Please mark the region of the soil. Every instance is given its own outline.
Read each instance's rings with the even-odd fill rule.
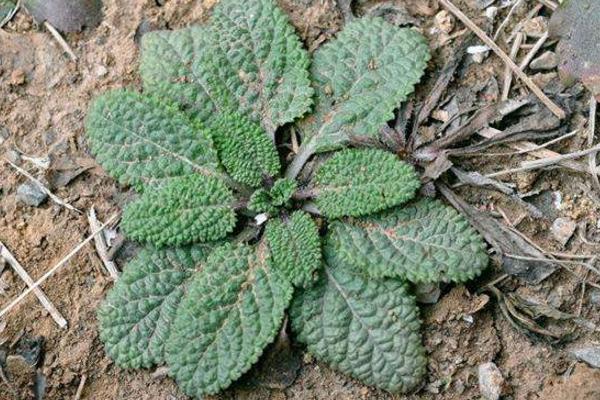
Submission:
[[[151,29],[173,29],[204,21],[217,0],[133,0],[127,1],[105,0],[104,19],[98,28],[64,36],[80,60],[72,62],[46,30],[36,24],[26,12],[20,12],[0,33],[0,156],[20,162],[59,197],[82,211],[94,206],[103,221],[119,210],[131,192],[107,176],[89,154],[84,135],[84,120],[90,99],[111,88],[138,87],[139,36]],[[440,399],[444,400],[479,399],[478,365],[494,361],[504,377],[503,394],[505,399],[600,399],[599,372],[574,359],[569,352],[571,348],[594,345],[594,333],[572,321],[543,320],[545,329],[571,333],[558,341],[517,327],[503,314],[498,298],[480,290],[503,271],[496,261],[485,276],[465,286],[444,285],[438,303],[422,306],[424,342],[429,356],[428,377],[418,392],[407,396],[394,396],[363,385],[330,369],[294,347],[301,365],[291,386],[264,385],[252,373],[216,399]],[[97,331],[96,308],[112,284],[91,244],[86,246],[41,287],[69,323],[61,330],[33,296],[26,297],[0,324],[0,400],[72,399],[81,385],[81,399],[156,400],[187,399],[172,381],[159,371],[123,371],[105,356]],[[478,187],[463,187],[457,192],[473,206],[516,223],[514,227],[547,251],[575,254],[594,254],[598,235],[599,205],[588,176],[560,170],[511,174],[501,180],[515,184],[519,193],[535,192],[535,196],[524,197],[542,211],[542,217],[532,217],[522,203],[496,191]],[[7,164],[0,168],[0,239],[34,279],[39,278],[90,234],[86,217],[48,200],[37,208],[17,202],[16,190],[26,179]],[[503,292],[578,315],[590,325],[600,323],[598,290],[592,287],[599,277],[573,262],[535,286],[511,276],[496,285]],[[440,11],[435,1],[398,0],[415,23],[428,36],[435,56],[416,96],[417,103],[425,97],[448,56],[454,51],[453,41],[467,33],[460,24]],[[492,55],[482,63],[466,62],[434,116],[441,118],[451,105],[461,111],[496,102],[505,67]],[[334,0],[279,0],[311,51],[334,35],[343,25],[343,16]],[[511,155],[460,159],[460,168],[483,173],[503,169],[531,157]],[[25,289],[25,285],[8,266],[0,267],[0,310]],[[571,129],[581,128],[587,119],[585,93],[570,91],[571,118],[563,124]],[[553,220],[559,217],[570,217],[579,228],[564,247],[549,232]],[[586,133],[582,131],[550,148],[559,152],[576,151],[586,147]],[[19,359],[28,342],[41,352],[37,369]],[[538,2],[526,1],[510,20],[504,32],[510,32]],[[485,23],[476,1],[455,1],[474,20]],[[427,139],[442,122],[431,118],[417,133]],[[50,168],[42,170],[18,153],[34,158],[50,158]],[[129,243],[116,261],[121,266],[136,248]],[[526,92],[519,82],[515,81],[511,97]],[[507,147],[498,146],[484,150],[489,153],[508,152]],[[537,82],[553,82],[553,76],[536,76]],[[500,22],[509,12],[505,7],[495,19]]]

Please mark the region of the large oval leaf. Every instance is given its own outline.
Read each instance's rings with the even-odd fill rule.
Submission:
[[[393,154],[382,150],[372,149],[348,149],[336,153],[321,166],[315,175],[310,193],[315,199],[318,209],[326,216],[330,218],[337,218],[343,216],[359,216],[368,215],[406,202],[413,198],[420,185],[420,182],[413,167],[401,161]]]
[[[480,274],[488,265],[488,256],[485,243],[482,238],[459,213],[438,201],[423,199],[409,206],[391,210],[373,218],[357,220],[337,221],[331,224],[327,243],[341,260],[373,277],[397,277],[416,282],[430,282],[447,281],[464,282]]]
[[[235,0],[222,0],[214,9],[211,26],[192,28],[176,32],[151,32],[144,36],[141,66],[141,73],[145,89],[178,102],[204,120],[210,119],[218,112],[240,111],[261,123],[264,129],[272,136],[276,128],[305,114],[311,106],[313,90],[310,84],[308,71],[309,59],[287,18],[273,0],[250,0],[242,2]]]
[[[273,341],[280,327],[292,294],[292,288],[285,278],[268,267],[267,248],[262,245],[258,247],[226,245],[214,251],[209,257],[204,268],[191,283],[178,311],[167,347],[167,360],[171,374],[175,377],[180,386],[188,395],[200,398],[206,394],[214,394],[227,387],[249,369],[256,362],[266,346]]]
[[[273,267],[283,273],[295,286],[308,287],[314,283],[316,277],[315,273],[321,265],[321,240],[316,224],[306,212],[297,211],[288,216],[269,220],[265,229],[265,235],[273,261]]]
[[[233,230],[236,220],[233,195],[223,182],[217,178],[198,175],[191,175],[187,177],[172,179],[162,187],[157,189],[146,190],[139,199],[128,204],[124,211],[121,226],[126,235],[135,240],[152,243],[157,246],[175,246],[198,242],[207,242],[219,240],[224,237]]]
[[[314,286],[299,293],[294,299],[290,312],[292,327],[299,341],[306,344],[310,353],[334,368],[352,376],[367,384],[393,392],[406,392],[416,388],[424,375],[427,362],[419,331],[420,325],[416,301],[409,293],[405,283],[390,279],[371,279],[357,272],[328,252],[326,266],[319,282]]]
[[[413,90],[416,83],[420,80],[430,56],[427,44],[423,36],[415,30],[393,26],[380,18],[361,18],[347,25],[336,39],[322,46],[315,52],[311,70],[311,74],[316,89],[315,112],[298,124],[305,147],[315,152],[329,151],[342,147],[352,138],[376,137],[384,124],[393,118],[393,110],[401,104]]]
[[[215,174],[219,164],[218,157],[209,134],[196,123],[192,123],[188,117],[171,106],[153,97],[123,90],[117,90],[105,94],[96,99],[90,108],[86,121],[88,137],[92,151],[101,165],[122,184],[130,184],[141,190],[147,185],[156,185],[175,177],[186,176],[195,172],[207,175]]]
[[[109,292],[98,311],[100,327],[100,337],[104,344],[106,352],[120,367],[133,368],[147,367],[164,362],[164,347],[171,330],[171,326],[178,306],[185,292],[188,282],[194,271],[198,270],[213,247],[206,245],[195,245],[190,247],[159,250],[150,247],[142,250],[125,268],[117,283]]]

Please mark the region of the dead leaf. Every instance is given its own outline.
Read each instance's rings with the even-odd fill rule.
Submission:
[[[556,49],[560,60],[559,71],[561,78],[565,83],[570,84],[579,79],[594,95],[600,102],[600,45],[600,31],[598,27],[600,23],[600,2],[596,0],[571,0],[563,2],[562,6],[554,13],[550,22],[550,35],[562,39]]]
[[[58,30],[65,32],[76,32],[81,31],[84,27],[93,28],[99,24],[102,18],[102,0],[25,0],[23,4],[39,23],[47,21]]]

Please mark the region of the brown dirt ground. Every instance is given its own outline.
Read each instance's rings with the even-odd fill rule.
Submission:
[[[0,132],[4,126],[9,136],[0,149],[5,156],[15,147],[27,155],[41,157],[48,155],[52,161],[50,171],[36,175],[51,182],[53,175],[83,167],[92,167],[67,185],[53,189],[57,195],[84,211],[94,205],[103,220],[119,209],[128,194],[94,164],[85,144],[83,122],[90,99],[107,89],[128,86],[139,87],[137,68],[139,52],[135,39],[138,26],[172,29],[203,21],[215,0],[167,0],[162,7],[152,0],[105,1],[105,21],[95,30],[65,36],[81,60],[71,63],[48,33],[37,27],[23,11],[0,33]],[[221,395],[222,399],[479,399],[477,366],[493,360],[506,378],[505,399],[600,399],[599,372],[574,361],[567,352],[571,347],[590,343],[595,337],[579,328],[569,342],[552,343],[515,329],[502,314],[495,299],[476,292],[500,268],[495,264],[491,273],[466,287],[444,287],[439,303],[423,307],[424,341],[430,356],[428,377],[419,393],[407,397],[395,396],[364,386],[305,356],[298,376],[293,385],[283,390],[240,384]],[[45,400],[72,399],[83,376],[87,377],[81,399],[170,400],[186,398],[168,377],[153,378],[148,371],[121,371],[105,356],[98,337],[95,310],[111,285],[92,246],[87,246],[42,287],[70,324],[61,331],[32,295],[27,298],[0,323],[0,349],[11,353],[19,339],[43,336],[45,355],[38,373],[46,378]],[[0,170],[0,238],[35,279],[41,276],[89,234],[86,218],[48,201],[36,209],[15,202],[16,188],[26,180],[6,164]],[[589,227],[584,232],[589,239],[597,237],[598,206],[586,177],[559,171],[510,175],[506,180],[517,183],[521,191],[561,192],[564,206],[550,218],[525,218],[516,227],[548,250],[581,254],[594,252],[596,246],[576,235],[563,249],[548,232],[553,217],[568,216]],[[562,270],[535,287],[511,278],[499,285],[503,292],[515,292],[527,298],[549,303],[565,312],[577,313],[581,306],[581,316],[598,324],[597,306],[590,301],[590,287],[583,293],[579,278],[585,271],[578,265],[570,273]],[[329,38],[341,27],[342,20],[333,0],[280,0],[310,48]],[[472,204],[483,209],[502,209],[512,221],[525,211],[498,192],[471,188],[459,192]],[[0,400],[31,399],[35,370],[7,370],[7,383],[0,379]],[[501,81],[503,67],[493,55],[482,64],[468,65],[452,87],[474,86],[479,82]],[[431,30],[437,9],[433,1],[402,1],[434,44],[439,42],[440,36]],[[24,290],[24,284],[7,268],[0,280],[8,287],[3,295],[0,289],[0,308]],[[430,70],[433,76],[422,85],[421,96],[426,92],[451,48],[446,44],[436,51]],[[555,148],[564,152],[582,149],[586,136],[582,133]],[[465,166],[482,171],[499,169],[486,158],[470,160]],[[457,3],[473,17],[479,13],[467,1]],[[514,20],[525,17],[527,9],[520,9]],[[504,167],[514,160],[507,157],[499,162]],[[24,161],[23,167],[34,172],[34,166]],[[575,117],[569,124],[576,126],[582,118]],[[515,92],[524,91],[517,82]]]

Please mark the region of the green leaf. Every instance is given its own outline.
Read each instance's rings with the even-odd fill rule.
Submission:
[[[145,35],[142,54],[141,71],[145,89],[171,99],[196,112],[198,117],[209,120],[215,111],[223,113],[237,109],[260,123],[271,136],[277,127],[292,121],[308,112],[312,103],[313,90],[310,85],[308,70],[309,60],[307,54],[284,13],[278,8],[273,0],[250,0],[242,2],[235,0],[222,0],[214,9],[211,26],[200,28],[192,28],[177,32],[158,32]]]
[[[145,92],[153,95],[170,99],[197,118],[204,121],[209,121],[215,116],[228,110],[236,109],[239,105],[234,92],[231,91],[229,86],[241,87],[242,84],[230,67],[227,55],[221,52],[214,44],[217,39],[214,31],[205,26],[195,26],[175,31],[156,31],[145,34],[142,40],[142,54],[140,64],[140,70]]]
[[[123,90],[117,90],[102,95],[93,102],[87,117],[87,133],[91,149],[97,160],[109,173],[123,184],[134,185],[138,190],[142,190],[146,184],[154,185],[163,183],[171,178],[185,176],[195,172],[207,175],[216,174],[218,166],[218,157],[208,133],[197,123],[192,123],[187,116],[161,101],[149,96]]]
[[[395,209],[373,218],[335,222],[331,224],[327,243],[344,263],[351,265],[373,277],[397,277],[414,282],[430,282],[447,281],[464,282],[480,274],[488,266],[488,256],[485,243],[481,237],[459,213],[437,201],[423,199],[412,205]]]
[[[289,203],[293,195],[297,189],[297,184],[295,180],[284,178],[277,180],[273,185],[269,192],[272,200],[273,205],[279,207],[284,206]]]
[[[309,287],[315,282],[315,273],[321,264],[321,244],[318,229],[315,223],[307,212],[297,211],[290,216],[268,221],[265,231],[265,235],[272,256],[274,268],[280,271],[294,286]]]
[[[361,216],[366,215],[405,203],[414,197],[417,190],[420,186],[420,182],[412,166],[399,160],[394,154],[382,150],[372,149],[348,149],[336,153],[321,166],[316,174],[310,191],[315,198],[315,202],[319,210],[326,216],[330,218],[337,218],[343,216]]]
[[[16,5],[16,1],[10,0],[0,0],[0,27],[1,27],[8,21],[4,21],[9,18],[10,15],[12,15],[15,9]]]
[[[422,380],[427,362],[419,331],[420,325],[416,301],[409,293],[405,283],[390,279],[371,279],[354,271],[327,251],[326,256],[327,264],[318,284],[295,295],[290,311],[292,328],[300,342],[306,344],[308,349],[316,358],[329,364],[334,368],[363,382],[391,392],[406,392],[415,388]]]
[[[187,177],[173,179],[157,190],[146,190],[138,200],[127,205],[124,211],[121,226],[126,235],[135,240],[152,243],[157,246],[177,246],[197,242],[206,242],[219,240],[232,231],[236,222],[236,216],[233,208],[235,200],[231,192],[222,181],[217,178],[198,175],[191,175]]]
[[[394,116],[393,111],[414,91],[414,86],[420,79],[430,58],[428,47],[424,37],[416,31],[408,28],[399,28],[390,24],[379,18],[362,18],[348,24],[336,39],[322,46],[315,52],[311,70],[312,78],[316,88],[315,112],[303,120],[298,125],[303,141],[303,147],[310,148],[314,153],[338,149],[347,144],[352,138],[377,137],[382,126]]]
[[[205,260],[211,249],[209,245],[195,245],[190,247],[159,250],[150,247],[142,250],[125,268],[117,283],[109,292],[98,311],[101,339],[109,356],[120,366],[126,368],[147,368],[155,364],[162,364],[164,360],[164,347],[171,330],[171,326],[179,303],[185,292],[189,279]]]
[[[225,245],[211,253],[204,268],[191,283],[178,311],[170,337],[167,343],[167,360],[170,372],[176,379],[181,388],[190,396],[200,397],[206,394],[214,394],[227,387],[249,369],[256,362],[266,346],[273,341],[280,327],[292,294],[292,287],[283,277],[268,266],[268,254],[264,244],[257,247]]]
[[[253,187],[259,187],[264,180],[275,176],[279,174],[281,167],[278,154],[274,144],[268,137],[260,126],[237,113],[220,115],[211,126],[213,133],[213,139],[221,161],[230,176],[237,181]]]

